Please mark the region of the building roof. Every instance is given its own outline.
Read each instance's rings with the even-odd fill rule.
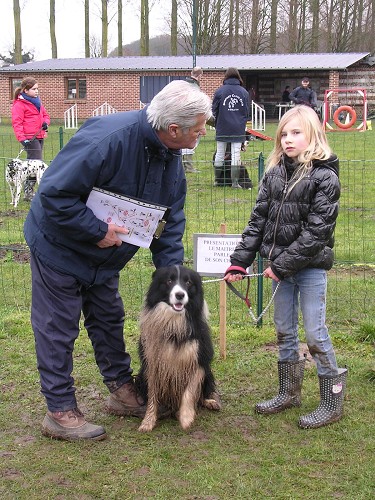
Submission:
[[[225,70],[229,67],[235,67],[240,70],[266,70],[270,71],[293,70],[340,70],[345,69],[369,55],[368,51],[363,53],[332,53],[276,54],[226,55],[202,55],[196,56],[196,65],[203,67],[205,71],[216,70]],[[193,65],[192,56],[130,56],[128,57],[93,58],[52,59],[41,61],[33,61],[29,63],[4,67],[0,68],[0,72],[10,71],[25,72],[58,72],[121,71],[165,71],[190,70]]]

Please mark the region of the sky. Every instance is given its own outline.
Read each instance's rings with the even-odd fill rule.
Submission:
[[[23,52],[33,52],[35,60],[43,60],[52,58],[49,28],[49,0],[20,0],[21,14],[22,44]],[[56,24],[57,54],[59,58],[71,58],[84,57],[84,13],[83,0],[56,0],[56,8],[55,12]],[[123,45],[127,44],[140,39],[140,22],[139,18],[140,0],[123,0]],[[14,31],[13,0],[1,0],[0,54],[7,55],[14,45]],[[150,37],[159,35],[166,31],[164,18],[168,13],[166,7],[155,7],[151,9],[150,20]],[[90,0],[90,35],[96,35],[97,39],[101,40],[100,0]],[[117,47],[117,24],[115,18],[110,23],[108,33],[109,38],[108,45],[108,53]],[[117,2],[112,2],[113,6],[107,13],[116,11]],[[161,2],[164,6],[168,2]]]

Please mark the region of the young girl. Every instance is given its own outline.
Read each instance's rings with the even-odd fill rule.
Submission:
[[[16,89],[12,109],[12,125],[17,139],[25,149],[27,154],[27,159],[38,159],[42,160],[43,141],[50,122],[50,118],[39,97],[38,82],[32,77],[26,77],[21,81],[21,86]],[[33,196],[34,188],[36,182],[35,178],[29,178],[26,182],[24,188],[25,200],[30,201]]]
[[[338,368],[334,351],[325,322],[326,314],[326,299],[327,271],[333,266],[333,235],[337,217],[340,186],[338,175],[338,159],[330,150],[321,124],[314,110],[306,106],[296,106],[283,115],[276,133],[275,146],[268,160],[266,170],[249,223],[231,257],[231,265],[226,272],[225,279],[229,282],[240,280],[255,258],[256,252],[269,261],[263,276],[273,279],[273,290],[281,282],[274,299],[274,315],[279,351],[278,371],[279,379],[279,393],[274,398],[257,404],[256,411],[263,414],[273,414],[301,404],[301,391],[305,359],[299,359],[298,312],[300,305],[309,352],[316,363],[320,387],[321,402],[316,410],[300,418],[299,426],[303,428],[317,428],[339,420],[343,413],[343,401],[347,370]]]

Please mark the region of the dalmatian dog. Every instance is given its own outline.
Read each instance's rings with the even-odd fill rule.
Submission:
[[[10,189],[12,199],[11,204],[16,208],[19,202],[21,193],[25,182],[30,176],[36,178],[37,185],[39,184],[43,174],[48,167],[48,165],[41,160],[33,159],[25,160],[13,159],[6,165],[5,177]]]

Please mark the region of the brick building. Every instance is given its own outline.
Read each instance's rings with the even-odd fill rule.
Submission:
[[[10,118],[14,90],[24,76],[33,76],[38,80],[42,100],[53,120],[64,120],[64,114],[73,104],[77,104],[77,115],[80,123],[91,116],[95,109],[107,103],[117,111],[139,109],[142,104],[150,101],[153,96],[171,80],[183,78],[190,74],[192,63],[191,56],[134,57],[75,59],[53,59],[0,68],[0,85],[3,90],[0,96],[0,118]],[[329,53],[325,54],[274,54],[197,56],[195,63],[205,69],[201,85],[203,91],[212,96],[216,88],[221,85],[225,70],[229,67],[235,67],[239,69],[246,88],[254,93],[254,100],[265,107],[267,118],[275,117],[275,106],[280,100],[284,86],[289,85],[293,88],[299,84],[303,76],[308,76],[319,100],[324,100],[324,92],[327,88],[348,87],[366,87],[370,110],[375,107],[375,58],[368,53]]]

